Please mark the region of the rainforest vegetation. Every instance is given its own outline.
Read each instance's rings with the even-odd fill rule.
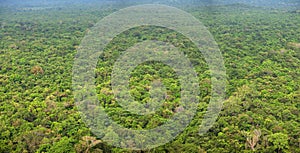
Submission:
[[[201,102],[197,108],[197,112],[187,128],[172,141],[164,145],[153,149],[136,151],[112,146],[95,135],[85,123],[75,104],[72,89],[72,70],[75,56],[82,39],[99,20],[108,15],[136,2],[128,3],[124,2],[120,3],[112,2],[100,3],[94,0],[86,4],[66,2],[60,5],[54,0],[55,4],[31,4],[24,2],[19,2],[0,1],[0,152],[48,152],[52,153],[87,152],[172,152],[176,153],[185,152],[189,153],[204,152],[214,153],[251,152],[290,152],[295,153],[300,152],[300,9],[294,1],[284,7],[270,7],[236,3],[212,5],[208,3],[196,5],[183,5],[175,3],[170,3],[180,8],[191,14],[206,26],[216,41],[224,59],[227,80],[226,89],[226,95],[223,107],[216,121],[207,133],[199,135],[199,128],[211,96],[211,80],[207,64],[201,54],[185,36],[169,29],[155,26],[142,26],[129,29],[113,39],[99,59],[95,73],[95,82],[99,105],[103,106],[111,118],[119,124],[127,128],[138,129],[150,129],[163,124],[171,117],[180,110],[180,83],[172,68],[159,62],[146,62],[136,67],[129,80],[130,92],[134,99],[142,103],[148,100],[151,83],[156,80],[161,80],[166,90],[165,101],[159,110],[155,114],[142,116],[133,114],[122,109],[114,97],[110,84],[110,80],[113,64],[121,53],[136,43],[148,40],[158,40],[171,43],[188,56],[198,74],[200,91],[199,97]]]

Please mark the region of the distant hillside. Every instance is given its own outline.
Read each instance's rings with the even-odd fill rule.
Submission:
[[[81,4],[91,4],[89,3],[98,4],[106,4],[110,3],[115,4],[147,4],[151,4],[155,3],[156,4],[177,5],[195,5],[199,6],[208,5],[222,5],[240,3],[244,4],[248,4],[256,6],[269,7],[288,7],[299,8],[300,6],[300,1],[298,0],[25,0],[27,1],[21,0],[0,0],[0,5],[21,6],[19,5],[30,6],[39,6],[60,5]]]

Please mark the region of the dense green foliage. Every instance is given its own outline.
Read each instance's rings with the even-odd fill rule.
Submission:
[[[113,63],[121,52],[137,42],[156,39],[170,42],[184,52],[190,58],[198,73],[201,90],[201,104],[195,117],[188,127],[173,141],[163,146],[147,151],[154,152],[270,152],[300,152],[300,32],[300,16],[299,11],[292,11],[258,8],[242,5],[228,5],[224,6],[186,8],[186,10],[200,20],[207,27],[216,40],[224,57],[228,80],[226,98],[223,109],[217,121],[209,131],[201,136],[197,134],[210,97],[210,77],[201,54],[194,49],[192,44],[183,36],[173,31],[159,27],[137,27],[124,32],[107,47],[95,71],[97,90],[100,103],[106,108],[109,115],[117,122],[128,128],[140,129],[145,128],[152,128],[162,124],[177,111],[180,105],[179,84],[178,79],[171,68],[159,62],[151,62],[140,65],[133,71],[130,79],[131,93],[138,101],[143,102],[149,99],[149,89],[152,81],[159,79],[163,82],[168,94],[167,99],[163,106],[156,114],[149,116],[136,116],[125,111],[118,105],[114,98],[109,85],[109,81]],[[0,152],[134,152],[126,149],[115,148],[96,138],[84,124],[78,111],[74,104],[72,92],[72,66],[76,50],[85,34],[99,19],[117,10],[110,7],[74,6],[69,7],[47,8],[0,8],[0,104]]]

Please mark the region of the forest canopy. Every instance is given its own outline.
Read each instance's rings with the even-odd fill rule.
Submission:
[[[0,2],[0,140],[0,152],[159,152],[288,152],[300,152],[300,23],[299,2],[295,0],[283,1],[279,0],[259,2],[254,0],[248,2],[224,1],[220,3],[213,1],[171,1],[166,2],[151,0],[140,2],[134,1],[91,1],[81,0],[71,1],[36,1],[5,0]],[[166,90],[165,100],[161,108],[153,114],[147,116],[135,115],[121,108],[114,96],[110,84],[112,65],[118,56],[129,47],[138,42],[155,39],[170,42],[189,57],[199,77],[200,95],[196,114],[186,129],[171,142],[153,149],[137,151],[115,147],[101,139],[106,136],[99,137],[93,133],[83,120],[80,112],[75,104],[72,89],[72,70],[75,56],[82,39],[100,19],[122,8],[139,3],[160,3],[179,7],[191,14],[205,25],[216,41],[224,59],[227,75],[226,95],[222,110],[216,122],[205,135],[199,135],[199,128],[211,96],[211,82],[210,73],[203,57],[186,37],[169,29],[152,26],[144,26],[133,28],[123,32],[110,43],[103,54],[99,58],[95,72],[95,83],[99,106],[104,107],[108,115],[117,123],[127,128],[134,129],[151,129],[163,124],[176,113],[185,110],[180,105],[180,81],[172,68],[159,62],[146,62],[135,68],[129,81],[130,93],[137,102],[146,103],[151,97],[149,92],[153,86],[151,82],[159,80],[164,86]],[[133,142],[129,141],[126,145],[134,146]],[[110,136],[114,133],[106,133]]]

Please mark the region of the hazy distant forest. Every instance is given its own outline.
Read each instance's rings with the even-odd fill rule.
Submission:
[[[201,152],[216,153],[253,152],[300,153],[300,0],[249,0],[224,0],[185,0],[81,0],[0,0],[0,152],[6,153],[37,152],[62,153],[77,152],[120,152],[194,153]],[[162,41],[168,41],[188,55],[198,74],[200,90],[200,100],[195,117],[185,130],[172,141],[156,148],[145,150],[133,150],[114,147],[95,135],[83,121],[80,112],[75,104],[72,89],[72,68],[78,47],[84,37],[96,23],[104,17],[123,8],[140,4],[162,4],[176,7],[190,13],[206,26],[216,41],[224,59],[227,74],[226,95],[222,110],[212,128],[202,136],[198,134],[200,126],[211,96],[211,80],[208,68],[201,54],[196,54],[192,44],[183,36],[171,30],[161,27],[143,26],[130,29],[117,36],[107,47],[99,59],[95,73],[95,82],[99,105],[103,107],[114,121],[127,128],[138,129],[149,129],[162,125],[180,109],[180,84],[172,68],[158,62],[143,63],[134,70],[129,81],[130,87],[130,94],[142,103],[149,99],[149,89],[152,81],[158,78],[164,83],[168,95],[161,108],[154,114],[146,116],[138,116],[122,109],[115,99],[110,86],[110,78],[112,70],[112,64],[121,53],[134,44],[142,41],[156,39]],[[136,145],[129,141],[124,145],[128,147]],[[104,137],[113,133],[107,133]]]

